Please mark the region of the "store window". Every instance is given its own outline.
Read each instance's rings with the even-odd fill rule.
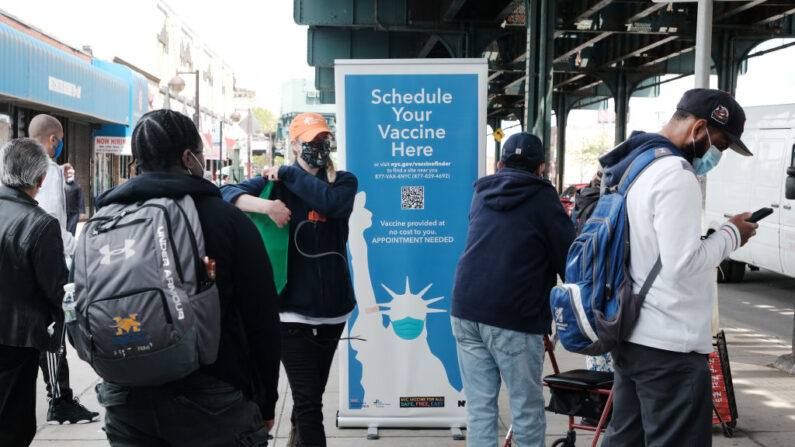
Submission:
[[[135,166],[133,157],[128,155],[122,155],[120,158],[120,181],[123,182],[130,179],[135,175],[134,170]]]
[[[12,124],[11,116],[4,114],[0,114],[0,148],[12,138],[12,132],[11,128]]]
[[[112,154],[101,153],[96,154],[94,184],[93,192],[94,196],[98,196],[113,186],[113,180],[112,173],[113,171]]]

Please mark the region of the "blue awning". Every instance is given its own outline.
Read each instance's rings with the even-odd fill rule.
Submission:
[[[125,155],[131,155],[130,138],[133,129],[142,115],[148,111],[148,82],[144,76],[124,65],[97,59],[92,59],[92,65],[121,79],[130,86],[128,105],[131,118],[129,125],[113,124],[103,124],[101,128],[93,132],[95,144],[95,152],[100,153],[109,153]]]
[[[120,78],[94,67],[89,63],[37,40],[0,22],[0,97],[5,97],[22,102],[27,102],[46,107],[87,116],[101,122],[115,123],[127,125],[130,121],[130,86]]]

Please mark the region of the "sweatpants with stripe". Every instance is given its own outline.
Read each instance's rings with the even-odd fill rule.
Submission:
[[[41,351],[39,358],[39,365],[42,372],[44,381],[46,385],[48,401],[50,401],[54,404],[63,400],[70,401],[73,397],[73,393],[69,383],[69,370],[66,358],[66,348],[65,342],[57,353]],[[52,380],[56,373],[57,368],[57,380]]]

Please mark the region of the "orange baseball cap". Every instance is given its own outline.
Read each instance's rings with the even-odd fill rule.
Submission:
[[[331,133],[325,118],[322,115],[314,113],[301,113],[294,118],[290,126],[289,132],[291,140],[299,139],[304,142],[311,142],[319,134],[323,132]]]

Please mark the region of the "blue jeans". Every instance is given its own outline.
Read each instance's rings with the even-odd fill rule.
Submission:
[[[543,336],[504,329],[451,316],[456,341],[460,368],[462,373],[467,412],[467,447],[491,447],[496,445],[498,437],[498,397],[502,377],[509,391],[515,445],[519,447],[544,447],[546,423],[541,378],[544,354]]]

